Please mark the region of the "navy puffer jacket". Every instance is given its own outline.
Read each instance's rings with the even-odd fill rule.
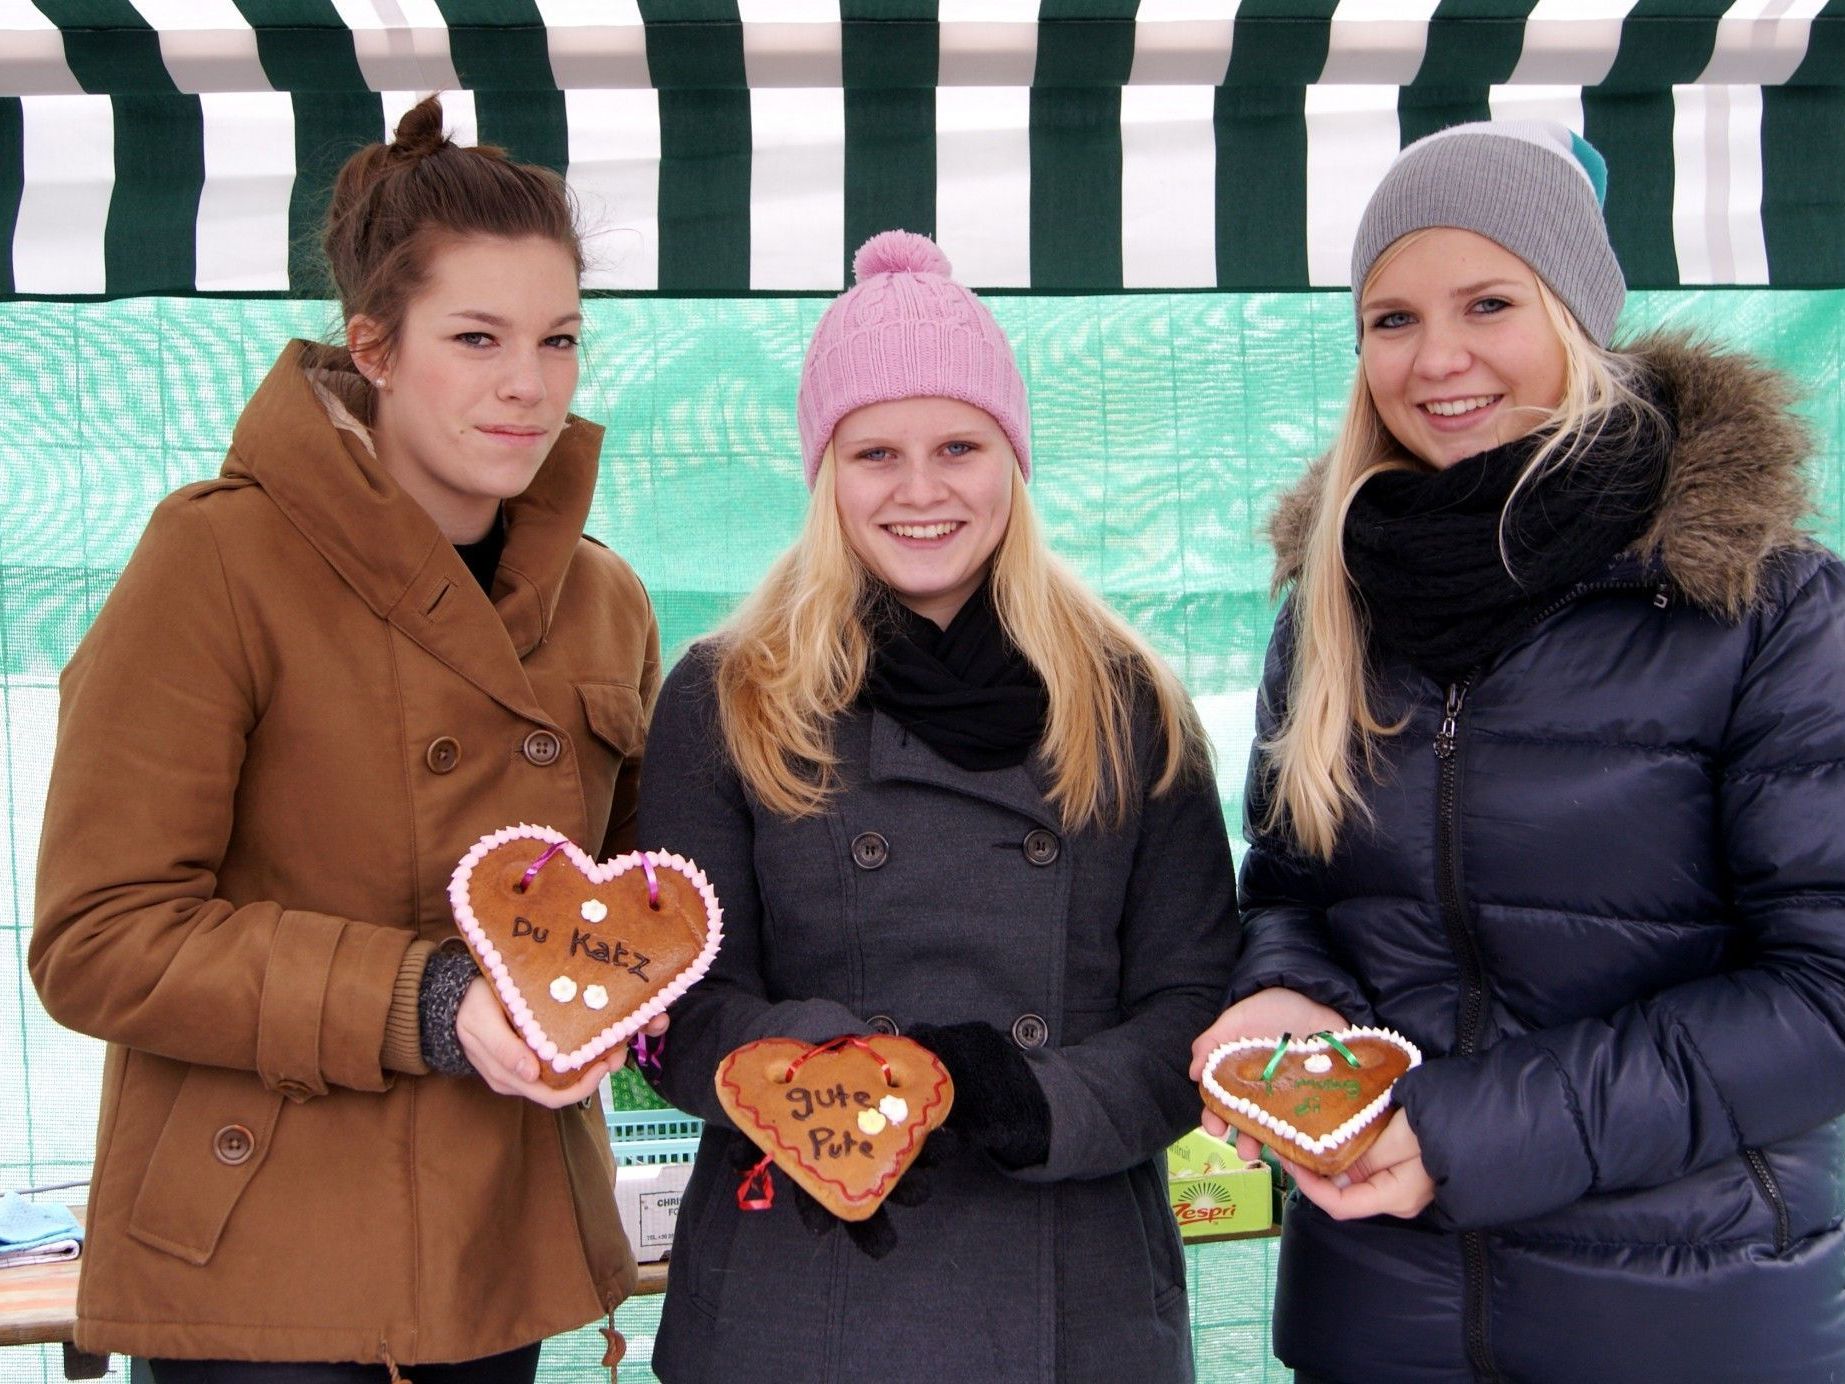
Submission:
[[[1680,429],[1657,522],[1599,578],[1574,590],[1465,683],[1444,688],[1406,665],[1378,669],[1376,700],[1386,722],[1406,716],[1367,795],[1374,821],[1347,827],[1330,866],[1301,859],[1276,840],[1254,836],[1241,876],[1246,941],[1230,997],[1281,985],[1412,1038],[1428,1058],[1398,1089],[1438,1193],[1422,1217],[1337,1223],[1298,1198],[1288,1211],[1277,1289],[1275,1349],[1294,1368],[1337,1381],[1738,1381],[1795,1384],[1845,1380],[1845,578],[1839,559],[1800,538],[1806,444],[1778,378],[1741,359],[1657,339],[1642,346],[1678,399]],[[1280,579],[1295,575],[1318,477],[1309,477],[1275,518]],[[1258,730],[1272,731],[1286,691],[1287,613],[1271,647]],[[1260,806],[1260,764],[1252,765],[1251,800]]]

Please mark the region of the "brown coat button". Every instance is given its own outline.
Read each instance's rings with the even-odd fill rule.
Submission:
[[[1012,1035],[1016,1044],[1023,1049],[1033,1049],[1043,1046],[1048,1037],[1048,1026],[1043,1018],[1035,1014],[1028,1013],[1018,1017],[1012,1027]]]
[[[441,736],[431,742],[426,749],[425,758],[427,767],[436,774],[447,774],[457,767],[460,756],[459,742],[452,736]]]
[[[561,742],[556,734],[548,730],[535,730],[526,736],[522,746],[522,753],[531,764],[541,767],[548,766],[557,760],[561,751]]]
[[[853,838],[851,848],[854,863],[862,870],[875,870],[882,867],[888,860],[889,848],[886,839],[876,832],[863,832]]]
[[[1048,866],[1056,861],[1060,852],[1060,843],[1057,836],[1048,830],[1038,828],[1028,833],[1023,842],[1022,848],[1027,861],[1035,866]]]
[[[898,1026],[890,1016],[882,1014],[877,1014],[872,1016],[866,1021],[868,1026],[876,1033],[889,1036],[897,1036],[900,1031]]]
[[[229,1166],[237,1166],[247,1161],[254,1153],[254,1137],[247,1127],[237,1124],[222,1127],[213,1138],[213,1154],[220,1162]]]

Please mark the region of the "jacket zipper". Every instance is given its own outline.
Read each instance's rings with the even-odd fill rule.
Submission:
[[[1447,935],[1462,977],[1462,1003],[1457,1028],[1457,1052],[1465,1056],[1477,1051],[1485,1009],[1485,969],[1465,907],[1459,804],[1461,718],[1469,690],[1482,668],[1476,667],[1446,689],[1443,717],[1433,745],[1439,761],[1437,861],[1439,902]],[[1497,1381],[1500,1377],[1492,1358],[1487,1330],[1487,1253],[1484,1232],[1468,1230],[1460,1235],[1463,1259],[1465,1336],[1469,1365],[1480,1380]],[[1652,592],[1654,607],[1665,610],[1671,597],[1665,582],[1609,581],[1578,583],[1530,618],[1525,628],[1533,628],[1569,604],[1589,594],[1625,591]],[[1777,1228],[1785,1236],[1786,1212],[1777,1187],[1759,1153],[1749,1149],[1750,1165],[1777,1214]]]
[[[1791,1244],[1791,1226],[1789,1212],[1783,1195],[1763,1153],[1757,1148],[1747,1147],[1741,1151],[1752,1176],[1775,1215],[1776,1233],[1775,1244],[1777,1253],[1786,1253]]]

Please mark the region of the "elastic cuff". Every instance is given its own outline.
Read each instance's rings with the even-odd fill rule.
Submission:
[[[419,1009],[419,996],[426,967],[435,949],[434,944],[420,940],[412,942],[403,957],[394,983],[390,1006],[386,1016],[381,1062],[383,1069],[415,1075],[427,1074],[428,1069],[421,1052]]]

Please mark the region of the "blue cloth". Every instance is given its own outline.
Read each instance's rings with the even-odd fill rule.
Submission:
[[[16,1192],[0,1193],[0,1257],[45,1247],[63,1241],[82,1241],[83,1229],[68,1208],[60,1204],[44,1205],[28,1202]]]

